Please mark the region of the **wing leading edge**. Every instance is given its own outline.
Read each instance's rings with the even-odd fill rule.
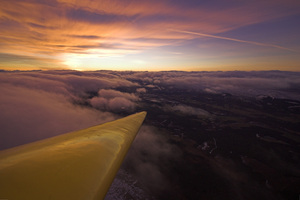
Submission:
[[[127,152],[146,116],[146,112],[141,112],[121,119],[85,129],[69,133],[13,148],[5,150],[0,152],[0,199],[28,199],[32,200],[49,199],[103,199],[113,180]]]

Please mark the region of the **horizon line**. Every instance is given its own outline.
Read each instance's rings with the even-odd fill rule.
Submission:
[[[266,70],[237,70],[239,69],[233,70],[111,70],[107,69],[91,70],[85,70],[67,69],[35,69],[29,70],[16,69],[12,70],[2,69],[0,67],[0,73],[3,72],[27,72],[54,71],[67,71],[86,72],[92,72],[107,71],[126,72],[270,72],[274,71],[283,72],[300,72],[300,70],[296,71],[297,70],[282,70],[278,69]]]

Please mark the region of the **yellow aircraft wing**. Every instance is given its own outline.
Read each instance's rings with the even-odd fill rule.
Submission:
[[[66,200],[103,199],[113,180],[146,115],[146,112],[141,112],[121,119],[100,125],[50,138],[32,143],[9,149],[0,152],[0,199],[15,200]]]

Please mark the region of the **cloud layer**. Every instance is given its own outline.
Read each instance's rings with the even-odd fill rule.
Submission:
[[[112,113],[126,112],[128,114],[132,113],[142,106],[143,99],[141,95],[147,95],[147,90],[166,90],[170,88],[182,89],[189,91],[219,94],[228,93],[239,96],[246,96],[255,98],[264,95],[273,97],[300,100],[300,81],[298,72],[282,72],[278,71],[258,72],[244,72],[240,71],[228,72],[140,72],[135,73],[106,71],[98,72],[56,71],[43,71],[37,72],[0,72],[1,114],[0,118],[1,136],[1,149],[21,144],[51,136],[101,123],[115,118]],[[180,104],[164,107],[165,109],[184,114],[191,114],[199,116],[210,116],[208,111]],[[128,88],[122,92],[117,88]]]
[[[0,120],[1,133],[0,148],[3,149],[27,143],[53,136],[68,132],[85,128],[115,119],[115,116],[109,113],[100,112],[72,104],[66,97],[60,94],[30,89],[23,87],[18,87],[6,84],[1,84],[0,89],[1,96],[0,101],[0,107],[1,111]]]
[[[116,116],[112,113],[96,110],[88,106],[88,99],[91,94],[96,93],[99,89],[104,88],[129,87],[136,86],[136,84],[121,78],[116,77],[107,73],[104,74],[95,72],[91,74],[87,73],[86,74],[69,71],[50,71],[46,72],[4,72],[0,73],[0,92],[1,96],[0,101],[1,112],[0,119],[1,134],[0,145],[0,149],[11,147],[56,135],[102,123],[116,119]],[[125,106],[133,109],[134,105],[127,106],[121,97],[112,100],[109,105],[112,111],[118,111]],[[133,95],[125,97],[138,98]],[[115,91],[118,95],[123,93]]]
[[[229,71],[227,72],[140,72],[128,75],[127,77],[134,80],[140,80],[148,84],[152,84],[156,87],[168,88],[169,87],[188,90],[192,90],[200,92],[217,93],[229,93],[237,95],[241,95],[254,97],[258,95],[267,95],[280,98],[287,98],[300,99],[299,93],[298,89],[300,85],[299,76],[299,72],[268,71],[254,71],[250,72],[238,71]]]
[[[90,100],[90,102],[92,106],[101,110],[114,111],[116,112],[121,111],[128,111],[133,112],[136,106],[135,100],[136,101],[140,100],[139,99],[136,95],[132,94],[109,89],[110,90],[102,89],[98,91],[98,96],[94,97]]]
[[[214,153],[216,149],[222,148],[222,142],[214,138],[205,141],[197,146],[187,139],[179,145],[175,142],[183,140],[187,137],[185,132],[181,129],[175,130],[177,125],[170,122],[171,117],[194,118],[213,118],[215,114],[206,108],[201,108],[201,102],[197,102],[194,106],[191,100],[186,100],[184,94],[188,94],[192,97],[196,97],[205,93],[229,95],[230,94],[239,97],[249,97],[253,99],[262,95],[268,95],[277,98],[300,100],[300,73],[279,71],[251,72],[238,71],[224,72],[162,72],[98,71],[81,72],[77,71],[20,71],[10,72],[0,70],[0,150],[91,126],[113,120],[140,110],[150,111],[145,122],[133,144],[122,167],[121,171],[112,187],[111,198],[115,199],[114,195],[124,180],[129,180],[126,187],[130,189],[130,192],[126,192],[126,188],[121,189],[127,194],[134,196],[133,191],[139,191],[137,198],[143,199],[147,198],[151,199],[153,195],[163,195],[170,191],[175,194],[173,184],[181,181],[168,171],[175,164],[182,163],[178,168],[189,170],[184,161],[183,151],[195,153],[203,159],[198,160],[209,165],[203,165],[203,173],[209,172],[222,176],[230,183],[227,187],[233,191],[232,195],[236,195],[244,187],[239,184],[249,181],[244,172],[239,172],[236,164],[229,159],[221,157],[208,157]],[[165,96],[169,91],[179,95],[176,101]],[[190,177],[185,176],[186,171],[181,171],[181,177],[189,183]],[[204,187],[207,180],[202,180]],[[263,154],[269,157],[270,152]],[[226,187],[219,189],[228,191]],[[175,138],[171,143],[170,137]],[[192,145],[194,150],[187,147]],[[212,98],[214,95],[205,95]],[[199,148],[204,151],[199,153]],[[189,171],[189,176],[194,173]],[[178,190],[178,194],[184,190]],[[219,97],[223,95],[215,95]]]

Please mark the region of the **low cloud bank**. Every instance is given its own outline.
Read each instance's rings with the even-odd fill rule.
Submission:
[[[138,84],[132,82],[120,77],[114,76],[109,73],[93,73],[83,72],[77,73],[73,71],[42,71],[38,72],[4,72],[0,73],[0,84],[5,83],[17,86],[40,90],[51,92],[58,93],[70,96],[72,95],[83,96],[90,92],[97,92],[101,89],[110,89],[118,87],[129,87],[138,86]]]
[[[0,72],[0,108],[1,112],[0,117],[0,125],[1,129],[0,142],[0,149],[8,148],[38,140],[68,132],[89,127],[119,118],[113,112],[123,108],[133,110],[134,106],[133,100],[138,98],[134,95],[124,94],[120,92],[112,90],[100,90],[105,88],[128,87],[136,86],[137,84],[108,73],[79,73],[72,71],[59,71],[5,72]],[[98,91],[102,93],[104,92],[106,96],[110,93],[116,97],[111,100],[107,104],[112,112],[101,111],[86,105],[90,94]]]
[[[162,88],[173,88],[198,91],[212,93],[230,93],[236,95],[250,96],[267,95],[279,98],[287,98],[300,100],[300,92],[298,88],[300,88],[300,72],[270,71],[258,71],[246,72],[242,71],[220,72],[173,72],[139,72],[123,76],[129,79],[138,81],[153,85]]]
[[[85,128],[115,119],[114,115],[110,113],[101,112],[75,105],[70,102],[64,95],[20,87],[4,84],[0,84],[0,91],[1,96],[0,101],[0,108],[1,112],[0,119],[1,134],[0,145],[0,149],[3,149],[27,143],[46,138],[68,132]]]
[[[130,113],[135,111],[139,101],[144,101],[138,96],[141,94],[147,95],[148,90],[160,89],[162,92],[170,87],[179,89],[192,90],[196,92],[204,92],[217,94],[227,92],[236,95],[242,95],[254,97],[258,95],[267,95],[279,98],[287,98],[300,100],[300,72],[294,72],[270,71],[262,72],[244,72],[240,71],[228,72],[127,72],[101,71],[97,72],[53,71],[9,72],[2,71],[0,74],[0,91],[1,95],[0,100],[1,113],[0,117],[1,135],[1,149],[21,144],[35,140],[86,127],[114,119],[114,114],[123,111]],[[183,105],[177,105],[170,108],[174,111],[185,114],[202,115],[208,115],[207,111]],[[126,88],[132,88],[131,93],[118,91],[119,87]],[[155,87],[146,89],[145,87],[150,84]]]
[[[134,103],[140,99],[134,94],[122,92],[110,89],[108,90],[104,89],[100,89],[97,96],[90,99],[90,102],[92,106],[101,110],[111,111],[115,112],[124,111],[134,112],[136,105],[136,103]]]

